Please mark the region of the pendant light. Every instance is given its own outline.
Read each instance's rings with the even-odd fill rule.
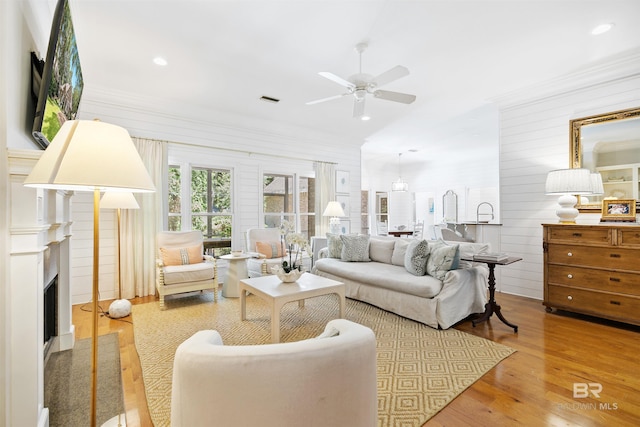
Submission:
[[[405,182],[402,178],[400,173],[401,169],[400,162],[402,153],[399,153],[398,165],[399,177],[397,181],[392,182],[392,191],[395,192],[404,192],[408,191],[408,183]]]

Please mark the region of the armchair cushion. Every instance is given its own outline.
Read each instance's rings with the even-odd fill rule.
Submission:
[[[269,259],[274,258],[279,258],[283,256],[285,252],[282,243],[278,241],[272,241],[266,242],[260,241],[255,243],[256,247],[256,251],[264,256]]]
[[[169,285],[181,283],[202,281],[212,279],[214,276],[214,267],[213,263],[202,261],[196,264],[165,266],[163,270],[164,274],[164,284]]]
[[[161,247],[160,252],[164,266],[171,266],[193,264],[203,262],[203,255],[202,244],[190,247],[182,248],[173,248]]]

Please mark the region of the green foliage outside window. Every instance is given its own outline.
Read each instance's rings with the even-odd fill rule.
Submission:
[[[231,237],[231,190],[231,173],[227,170],[220,170],[200,168],[195,168],[192,170],[191,191],[192,229],[197,230],[201,230],[206,237]]]

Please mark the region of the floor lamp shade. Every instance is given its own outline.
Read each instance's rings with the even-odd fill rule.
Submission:
[[[561,206],[555,211],[561,223],[575,223],[575,219],[580,212],[575,208],[577,201],[576,195],[588,195],[593,193],[593,187],[591,174],[590,170],[583,168],[574,168],[570,169],[562,169],[550,171],[547,176],[545,187],[545,191],[547,195],[559,195],[558,204]]]
[[[92,338],[91,412],[90,414],[91,426],[96,426],[97,380],[97,359],[99,276],[99,208],[101,191],[148,192],[155,192],[155,187],[127,131],[121,127],[97,121],[80,121],[72,120],[64,123],[31,172],[24,182],[24,186],[48,189],[93,192],[94,231],[93,237]]]

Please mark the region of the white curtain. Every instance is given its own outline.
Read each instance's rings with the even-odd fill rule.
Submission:
[[[121,211],[121,243],[122,297],[127,299],[139,296],[155,295],[156,234],[162,230],[165,216],[165,208],[162,195],[166,193],[168,176],[167,143],[163,141],[132,137],[132,139],[143,161],[156,188],[156,193],[136,193],[135,196],[140,208],[135,210],[129,209]]]
[[[335,164],[323,162],[314,162],[315,178],[316,191],[315,192],[316,220],[316,235],[323,236],[330,230],[329,225],[329,218],[321,216],[328,203],[335,200]]]

